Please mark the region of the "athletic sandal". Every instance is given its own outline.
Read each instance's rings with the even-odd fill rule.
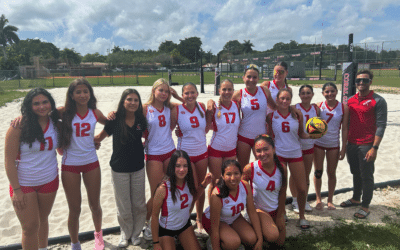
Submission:
[[[298,228],[299,226],[301,230],[306,231],[310,229],[310,223],[305,219],[299,219],[298,223],[297,224]]]
[[[367,212],[362,209],[359,209],[354,215],[355,218],[360,219],[366,219],[370,213],[371,212]]]
[[[340,204],[340,206],[344,208],[348,207],[357,206],[361,205],[361,202],[359,203],[352,202],[351,199],[349,199],[345,201]]]

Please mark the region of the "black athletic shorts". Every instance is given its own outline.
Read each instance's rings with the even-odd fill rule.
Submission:
[[[173,237],[178,236],[184,231],[191,226],[192,226],[190,219],[189,219],[186,225],[180,229],[178,230],[172,230],[166,229],[160,226],[159,227],[159,237],[168,236]]]

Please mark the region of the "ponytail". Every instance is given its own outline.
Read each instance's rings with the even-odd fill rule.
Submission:
[[[196,100],[196,103],[195,103],[198,110],[200,114],[201,118],[204,118],[204,114],[199,106],[200,106]]]

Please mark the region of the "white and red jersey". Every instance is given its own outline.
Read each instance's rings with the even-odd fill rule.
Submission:
[[[206,133],[205,134],[206,124],[206,114],[204,109],[199,103],[198,105],[203,113],[203,118],[196,106],[190,112],[184,104],[180,104],[182,105],[177,106],[177,123],[182,134],[178,139],[177,149],[186,151],[190,157],[201,155],[207,152]]]
[[[170,181],[167,181],[163,184],[167,186],[166,191],[166,195],[163,202],[161,209],[161,215],[159,221],[160,226],[166,229],[173,230],[178,230],[184,227],[187,223],[189,219],[190,215],[190,209],[193,201],[193,197],[189,190],[186,181],[182,187],[177,186],[176,193],[175,192],[176,200],[175,204],[172,199],[170,187]]]
[[[267,87],[269,90],[271,94],[272,99],[276,102],[277,95],[280,89],[276,83],[276,81],[275,80],[271,80],[268,85]],[[267,112],[267,114],[271,113],[274,111],[268,107]],[[285,86],[282,88],[287,88],[287,84],[285,82]]]
[[[236,148],[237,140],[237,136],[240,123],[239,108],[236,102],[232,101],[229,107],[225,107],[221,103],[219,107],[214,107],[213,126],[213,134],[209,144],[212,148],[221,151],[230,151]]]
[[[62,165],[76,166],[80,166],[95,162],[98,160],[95,147],[94,140],[94,132],[96,124],[98,119],[94,111],[96,110],[88,109],[87,113],[83,116],[81,116],[77,113],[72,120],[72,131],[71,142],[68,148],[64,150],[62,161]]]
[[[249,93],[246,88],[240,90],[241,94],[240,105],[241,103],[242,119],[240,125],[238,134],[246,138],[254,140],[257,135],[266,133],[266,128],[267,102],[267,96],[262,87],[258,86],[254,94]]]
[[[170,126],[170,108],[165,106],[164,106],[162,110],[159,110],[151,105],[148,105],[147,108],[146,118],[148,123],[147,129],[148,131],[148,135],[146,140],[145,149],[146,154],[151,155],[162,155],[170,152],[175,149],[175,145],[172,136],[172,132]]]
[[[22,186],[39,186],[51,182],[57,177],[58,173],[56,150],[58,143],[57,131],[53,122],[49,119],[47,126],[43,132],[45,140],[45,143],[41,143],[37,140],[32,143],[32,147],[29,147],[29,143],[21,142],[19,155],[17,161],[17,168],[19,184]]]
[[[274,137],[275,142],[276,154],[281,157],[288,158],[298,158],[302,157],[301,145],[300,144],[298,132],[299,132],[299,121],[293,118],[290,112],[284,117],[279,111],[274,111],[272,114],[272,129],[275,139]]]
[[[305,133],[307,133],[306,126],[307,121],[311,118],[313,117],[317,117],[317,108],[315,104],[311,104],[309,108],[310,109],[306,109],[301,105],[303,104],[299,103],[295,105],[296,109],[299,109],[301,112],[303,116],[303,128]],[[300,139],[301,147],[302,150],[306,150],[310,149],[314,147],[315,140],[313,139]]]
[[[237,189],[236,198],[231,195],[225,198],[221,198],[222,206],[221,212],[220,215],[220,221],[224,222],[230,225],[238,218],[246,206],[247,202],[247,198],[248,192],[244,183],[241,181],[238,186],[238,191]],[[210,207],[209,207],[204,211],[206,218],[210,219]]]
[[[282,184],[282,174],[276,165],[272,173],[270,174],[263,169],[259,160],[251,163],[251,176],[250,183],[252,187],[254,202],[256,209],[260,209],[269,212],[274,211],[278,209],[279,194]]]
[[[326,121],[328,125],[328,129],[326,134],[322,138],[316,139],[315,144],[322,147],[329,148],[339,147],[339,137],[341,125],[343,117],[344,108],[342,103],[338,102],[332,109],[327,105],[326,101],[321,103],[319,107],[321,111],[320,117]]]

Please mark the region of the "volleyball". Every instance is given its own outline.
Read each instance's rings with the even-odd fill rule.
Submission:
[[[306,124],[306,131],[310,134],[318,135],[320,134],[325,135],[328,129],[328,125],[327,125],[326,121],[319,117],[313,117],[308,120]]]

